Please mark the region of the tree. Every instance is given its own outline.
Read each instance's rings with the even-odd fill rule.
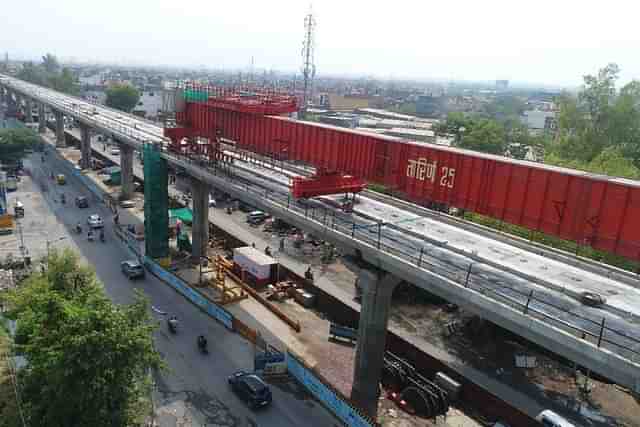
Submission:
[[[472,123],[470,130],[466,129],[457,145],[462,148],[494,154],[500,155],[504,155],[506,147],[505,135],[504,130],[499,124],[492,120],[480,120]]]
[[[115,84],[108,88],[106,92],[106,105],[113,108],[126,112],[129,112],[137,105],[140,95],[136,88],[128,84]]]
[[[0,162],[7,164],[12,164],[24,157],[26,150],[35,146],[40,143],[39,137],[33,130],[24,128],[19,128],[17,129],[4,129],[0,130]]]
[[[46,273],[33,273],[19,288],[9,291],[5,297],[9,317],[17,321],[15,342],[18,353],[25,357],[26,365],[20,372],[23,406],[29,424],[55,427],[72,426],[90,426],[103,427],[140,425],[141,415],[147,413],[144,401],[149,392],[148,371],[161,366],[160,356],[153,348],[152,333],[156,326],[151,323],[148,302],[138,294],[133,304],[116,306],[106,296],[93,271],[80,264],[76,254],[68,250],[64,252],[53,252],[49,257]]]
[[[60,65],[58,61],[56,56],[50,53],[45,54],[47,55],[42,56],[42,63],[43,67],[47,73],[54,74],[58,72],[60,68]]]
[[[65,67],[60,74],[54,74],[49,77],[49,84],[48,86],[55,90],[57,90],[69,94],[77,94],[78,90],[78,87],[76,78],[73,74],[70,69]]]
[[[23,80],[36,84],[40,85],[47,86],[47,78],[46,74],[42,68],[32,62],[24,62],[21,69],[18,73],[17,77]]]

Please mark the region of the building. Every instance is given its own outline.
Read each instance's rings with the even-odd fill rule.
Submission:
[[[148,90],[142,92],[137,105],[133,109],[132,113],[148,119],[156,119],[161,112],[163,107],[162,94],[161,90]]]
[[[551,133],[555,132],[557,128],[556,113],[551,111],[528,110],[523,112],[521,119],[522,123],[527,126],[531,134]]]
[[[418,95],[416,102],[416,113],[422,116],[427,117],[435,118],[439,117],[443,114],[444,102],[444,97],[442,96],[431,94],[426,94],[424,95]]]
[[[360,95],[348,95],[328,94],[328,108],[335,111],[352,111],[361,108],[367,108],[372,106],[375,102],[371,97]]]

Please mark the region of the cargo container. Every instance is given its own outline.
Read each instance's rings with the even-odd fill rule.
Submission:
[[[240,277],[244,276],[246,281],[250,284],[256,286],[264,286],[273,282],[277,275],[278,262],[275,259],[251,247],[242,247],[234,249],[233,255],[234,270]]]

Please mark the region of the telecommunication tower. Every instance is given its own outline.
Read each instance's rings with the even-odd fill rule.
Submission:
[[[304,23],[305,27],[305,37],[303,43],[302,53],[303,65],[302,70],[304,81],[304,86],[303,101],[301,110],[301,114],[304,118],[308,104],[312,98],[312,91],[313,81],[316,71],[314,60],[314,49],[316,21],[311,10],[305,17]]]

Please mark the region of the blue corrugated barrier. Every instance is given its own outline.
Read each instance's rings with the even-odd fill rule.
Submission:
[[[290,353],[287,353],[286,357],[288,373],[294,377],[315,397],[321,402],[339,419],[345,423],[348,427],[373,427],[376,425],[362,415],[321,381],[294,356]]]
[[[195,304],[202,308],[211,316],[219,321],[229,329],[233,331],[233,316],[221,307],[212,302],[190,287],[179,278],[165,270],[149,257],[145,257],[145,266],[155,275],[163,281],[171,286],[176,290]]]

